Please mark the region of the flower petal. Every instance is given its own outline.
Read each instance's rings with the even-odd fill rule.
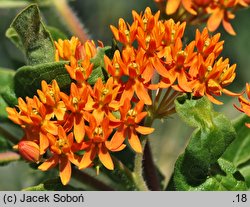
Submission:
[[[38,168],[39,169],[42,171],[46,171],[51,169],[55,167],[58,163],[59,161],[59,157],[56,155],[53,156],[40,165]]]
[[[39,138],[40,152],[41,155],[44,154],[49,146],[49,141],[46,135],[41,132],[39,134]]]
[[[100,160],[105,167],[110,170],[113,170],[114,169],[114,165],[111,157],[107,149],[104,144],[103,144],[100,150],[99,151],[98,156]]]
[[[84,125],[85,127],[84,120],[82,114],[80,114],[76,113],[74,119],[74,135],[77,142],[78,143],[82,142],[83,139],[85,135],[85,130]]]
[[[132,128],[129,132],[129,134],[128,141],[130,145],[135,152],[142,153],[142,147],[139,139],[135,130],[133,129]]]
[[[67,157],[66,156],[62,156],[61,158],[60,156],[59,172],[60,170],[60,178],[63,185],[67,185],[70,180],[71,176],[71,164]]]
[[[145,135],[150,134],[155,130],[154,128],[141,126],[137,126],[136,125],[135,130],[141,134]]]

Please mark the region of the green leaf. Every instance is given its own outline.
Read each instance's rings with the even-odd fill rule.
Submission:
[[[250,117],[243,115],[236,120],[234,121],[234,125],[237,135],[237,137],[234,142],[230,145],[225,153],[224,152],[223,158],[228,160],[232,162],[237,166],[249,160],[250,160],[250,129],[245,126],[246,121],[247,122],[250,122]]]
[[[91,59],[91,61],[94,65],[94,68],[100,67],[99,66],[104,68],[105,64],[104,63],[104,55],[110,51],[111,49],[111,47],[109,46],[105,46],[107,47],[99,48],[98,49],[96,56]]]
[[[51,26],[47,26],[47,30],[49,31],[51,35],[53,40],[56,41],[59,39],[63,39],[61,40],[67,39],[67,38],[66,34],[65,34],[57,28]]]
[[[5,138],[4,136],[0,134],[0,153],[5,152],[12,149],[10,142],[6,139]]]
[[[226,163],[223,161],[218,161],[229,145],[235,139],[236,135],[234,128],[229,120],[222,114],[214,111],[211,103],[206,97],[196,100],[189,100],[186,95],[178,98],[175,102],[176,110],[179,116],[187,123],[191,126],[196,127],[195,131],[192,134],[188,145],[183,155],[178,159],[173,176],[172,185],[179,190],[193,190],[197,189],[218,190],[223,189],[223,186],[214,185],[214,187],[208,188],[203,186],[211,183],[215,183],[214,179],[218,180],[222,179],[222,182],[229,182],[224,189],[233,190],[236,188],[231,188],[236,182],[239,188],[245,186],[241,182],[234,178],[233,173],[236,171],[229,171],[229,166],[233,167],[233,163]],[[213,172],[213,168],[222,170]],[[207,181],[211,178],[210,182]]]
[[[6,36],[11,39],[12,42],[25,53],[27,60],[27,65],[33,65],[50,62],[54,62],[54,57],[55,51],[54,44],[50,34],[45,27],[41,19],[39,10],[36,4],[32,4],[19,13],[12,23],[10,27],[7,31]]]
[[[218,159],[218,162],[210,166],[207,176],[203,178],[196,178],[201,183],[198,185],[193,185],[188,182],[186,177],[182,172],[183,164],[185,155],[182,155],[176,163],[174,175],[173,179],[171,184],[175,186],[175,190],[195,191],[242,191],[247,190],[247,187],[243,177],[240,173],[232,163],[221,158]],[[202,173],[197,165],[196,167],[192,166],[191,165],[189,170],[190,174]]]
[[[17,102],[16,96],[15,95],[13,91],[13,79],[15,72],[12,70],[8,69],[0,68],[0,121],[6,120],[7,118],[6,106],[14,106]]]
[[[91,63],[93,63],[94,67],[92,72],[88,80],[88,82],[90,85],[94,85],[98,78],[100,78],[104,81],[107,80],[108,76],[108,75],[105,69],[104,70],[105,66],[104,61],[104,56],[105,54],[110,52],[111,48],[110,46],[107,46],[103,48],[98,48],[98,51],[95,57],[91,59]]]
[[[223,153],[223,158],[227,160],[232,162],[242,174],[244,177],[249,188],[250,188],[250,137],[250,129],[244,125],[246,124],[244,123],[250,123],[250,119],[247,115],[243,115],[234,121],[234,125],[237,135],[237,137],[228,148],[224,154]]]
[[[69,89],[71,81],[70,77],[65,68],[65,64],[68,63],[63,61],[61,62],[57,62],[41,64],[33,66],[25,66],[18,69],[16,73],[14,78],[15,88],[15,92],[18,97],[20,97],[24,98],[27,96],[31,97],[36,94],[37,89],[41,89],[41,81],[44,80],[48,83],[52,83],[50,82],[54,79],[56,79],[59,86],[62,91],[66,91]]]
[[[83,189],[75,188],[69,185],[64,186],[61,182],[59,177],[55,179],[52,179],[48,180],[43,183],[39,184],[40,185],[29,187],[22,190],[24,191],[83,191]]]
[[[14,45],[25,54],[25,52],[22,41],[20,37],[14,28],[10,27],[11,28],[8,28],[5,34],[7,38],[9,38]]]

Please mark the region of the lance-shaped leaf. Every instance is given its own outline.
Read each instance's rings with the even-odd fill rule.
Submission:
[[[0,120],[2,121],[7,119],[7,113],[5,108],[8,106],[14,106],[17,102],[13,89],[13,80],[15,72],[12,70],[8,69],[0,68]]]
[[[16,46],[24,52],[27,60],[27,65],[33,65],[50,62],[54,61],[55,50],[53,41],[50,34],[45,27],[41,19],[39,10],[37,6],[33,4],[21,11],[13,21],[9,29],[7,30],[6,35]]]
[[[238,190],[240,189],[245,190],[246,186],[239,173],[231,162],[226,161],[219,159],[225,151],[231,142],[235,139],[236,135],[235,131],[230,121],[222,114],[214,111],[211,104],[208,99],[204,97],[197,100],[188,100],[186,96],[177,98],[175,102],[177,113],[186,123],[196,128],[192,134],[189,142],[184,154],[179,157],[176,164],[171,184],[175,189],[180,190]],[[223,183],[224,188],[217,183]]]
[[[67,91],[69,87],[71,82],[72,82],[65,68],[65,65],[67,62],[60,61],[62,62],[58,62],[46,63],[33,66],[25,66],[17,70],[17,71],[14,78],[15,86],[15,92],[18,97],[23,97],[23,98],[27,96],[31,97],[36,94],[37,89],[41,89],[41,81],[44,80],[48,83],[52,83],[50,82],[54,79],[56,79],[59,86],[62,91]]]
[[[249,188],[250,190],[250,129],[244,125],[246,124],[244,123],[250,123],[250,119],[247,115],[243,115],[236,119],[233,123],[237,134],[237,137],[228,148],[224,154],[223,153],[223,158],[227,160],[232,162],[242,174],[244,177],[246,181]]]

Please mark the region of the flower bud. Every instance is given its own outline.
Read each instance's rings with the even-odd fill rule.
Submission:
[[[32,141],[23,140],[18,143],[18,148],[19,152],[24,159],[31,162],[38,162],[40,158],[40,152],[39,147],[36,143]]]

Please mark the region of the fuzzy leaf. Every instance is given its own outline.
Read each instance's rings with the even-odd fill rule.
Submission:
[[[174,189],[178,191],[178,190],[185,191],[243,191],[248,189],[241,174],[232,163],[221,158],[218,159],[218,162],[210,166],[207,176],[205,178],[198,166],[197,167],[191,166],[188,172],[193,175],[191,176],[198,175],[200,172],[203,177],[197,177],[196,183],[197,182],[201,183],[198,185],[194,185],[188,182],[185,175],[182,172],[183,164],[185,155],[182,155],[176,163],[174,176],[170,184],[174,185]]]
[[[41,81],[44,80],[48,83],[52,83],[50,82],[54,79],[56,79],[59,86],[62,91],[67,91],[70,85],[71,81],[70,77],[65,68],[65,66],[66,62],[55,62],[53,63],[49,63],[41,64],[34,66],[25,66],[18,69],[14,78],[15,88],[15,93],[16,93],[18,97],[23,97],[23,98],[27,96],[31,97],[36,94],[37,89],[41,89]]]
[[[245,123],[250,123],[250,117],[243,115],[234,121],[234,125],[237,135],[237,137],[228,148],[224,154],[223,153],[223,158],[227,160],[232,162],[242,174],[244,176],[249,188],[250,188],[250,137],[250,129],[245,126]]]
[[[12,23],[6,34],[17,47],[24,51],[27,61],[27,65],[33,65],[50,62],[54,62],[54,57],[55,51],[54,44],[49,32],[47,30],[41,20],[40,13],[37,5],[32,4],[19,13]]]
[[[13,91],[13,83],[14,71],[9,69],[0,68],[0,120],[2,121],[7,119],[7,115],[6,108],[8,106],[14,106],[17,102],[17,100]]]
[[[64,186],[61,182],[59,178],[55,178],[57,179],[52,179],[48,180],[43,183],[39,184],[40,185],[29,187],[22,190],[24,191],[80,191],[84,190],[82,189],[75,188],[69,185]]]
[[[187,96],[177,98],[175,102],[177,113],[185,122],[192,126],[197,127],[191,136],[191,137],[188,145],[183,155],[178,159],[173,176],[172,185],[178,190],[194,190],[198,189],[209,190],[233,190],[241,188],[245,191],[245,183],[241,180],[235,179],[233,175],[237,170],[229,171],[229,167],[234,168],[233,164],[227,161],[219,161],[219,159],[225,151],[231,142],[235,139],[236,135],[235,131],[230,121],[222,114],[213,111],[212,105],[208,99],[204,97],[197,100],[191,100],[187,99]],[[223,183],[227,183],[226,186],[215,185],[218,179]],[[237,183],[237,188],[232,187]],[[213,186],[209,184],[214,183]],[[214,168],[216,169],[214,173]]]

